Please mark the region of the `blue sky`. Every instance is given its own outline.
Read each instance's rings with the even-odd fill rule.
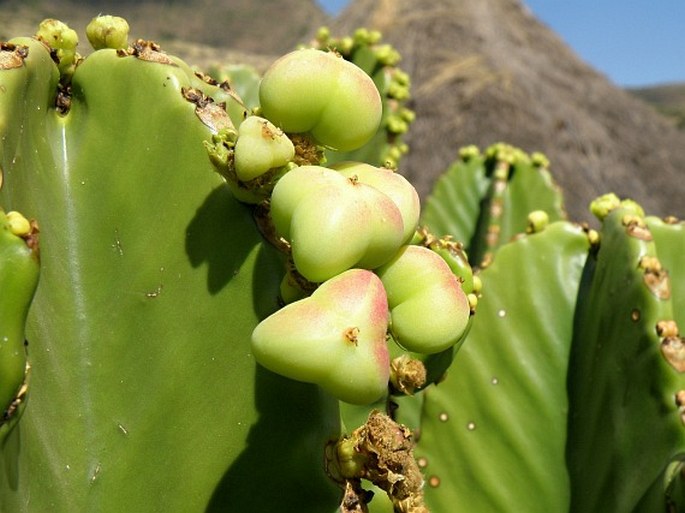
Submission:
[[[580,57],[620,86],[640,86],[671,82],[685,82],[685,0],[524,0],[535,15],[555,31]],[[335,14],[348,4],[349,0],[318,0],[329,13]]]

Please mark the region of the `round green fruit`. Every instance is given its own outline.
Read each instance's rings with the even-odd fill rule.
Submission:
[[[389,197],[375,188],[345,177],[333,170],[312,166],[293,169],[280,179],[274,188],[271,201],[271,216],[277,233],[290,242],[294,264],[298,272],[308,280],[317,284],[353,267],[373,269],[387,262],[403,244],[404,228],[401,213]]]
[[[271,169],[281,167],[290,162],[296,153],[292,142],[283,132],[266,119],[258,116],[250,116],[241,123],[238,132],[238,137],[234,151],[234,161],[236,174],[239,180],[246,182],[254,179],[262,175]]]
[[[117,16],[105,15],[101,15],[92,19],[86,28],[86,35],[92,47],[96,50],[107,48],[116,49],[125,49],[128,45],[129,26],[126,20]]]
[[[434,252],[422,246],[409,245],[402,248],[394,258],[376,270],[386,290],[391,314],[391,331],[394,338],[400,346],[410,351],[427,354],[439,353],[459,342],[467,330],[470,313],[469,303],[458,279],[444,260]]]
[[[251,342],[252,351],[257,361],[267,369],[292,379],[317,384],[340,400],[355,404],[369,404],[381,398],[387,389],[389,376],[389,355],[386,340],[388,321],[388,305],[382,282],[371,271],[351,269],[322,284],[311,296],[287,305],[262,321],[253,332]]]
[[[414,186],[404,177],[391,169],[382,167],[376,167],[366,163],[352,162],[341,162],[335,164],[331,167],[346,177],[355,179],[364,184],[370,185],[390,197],[401,213],[404,227],[404,236],[403,243],[408,243],[415,233],[420,218],[420,198]]]
[[[315,191],[325,186],[343,184],[346,180],[339,174],[325,167],[308,165],[297,167],[291,170],[278,181],[273,190],[271,200],[271,216],[277,233],[286,239],[290,240],[290,227],[293,214],[300,202]]]
[[[309,132],[320,144],[339,151],[350,151],[365,145],[377,132],[381,120],[382,106],[379,92],[372,80],[365,72],[352,63],[333,53],[312,49],[304,49],[288,53],[274,62],[264,75],[260,84],[259,95],[262,114],[287,133],[300,133]]]

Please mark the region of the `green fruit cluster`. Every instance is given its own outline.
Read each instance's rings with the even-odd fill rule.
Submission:
[[[317,384],[341,401],[364,405],[379,400],[387,392],[391,366],[388,340],[392,338],[406,351],[431,355],[451,348],[465,336],[472,308],[463,287],[464,280],[455,275],[446,260],[426,247],[412,246],[421,213],[418,192],[404,177],[390,169],[359,162],[343,161],[326,168],[317,147],[348,152],[363,146],[377,133],[383,109],[375,83],[363,70],[332,52],[310,49],[293,51],[277,60],[265,73],[259,87],[260,104],[237,128],[230,126],[218,132],[208,152],[238,200],[254,205],[260,230],[284,255],[286,272],[280,289],[284,307],[265,319],[253,330],[252,351],[259,364],[289,378]]]

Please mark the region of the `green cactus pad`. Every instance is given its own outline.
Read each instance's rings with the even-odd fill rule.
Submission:
[[[481,272],[484,295],[478,306],[470,333],[443,381],[425,390],[419,429],[420,436],[415,453],[426,478],[426,500],[432,511],[469,512],[567,512],[569,501],[569,485],[564,464],[566,435],[566,371],[570,346],[574,305],[589,243],[585,233],[578,226],[558,221],[541,232],[502,246],[492,265]],[[399,419],[414,427],[416,399],[408,398],[398,409]],[[546,258],[553,253],[559,258]]]
[[[219,82],[227,83],[230,87],[242,100],[245,106],[251,110],[259,107],[259,84],[261,77],[259,73],[254,67],[243,64],[232,64],[224,66],[215,66],[208,71],[209,75]]]
[[[656,240],[634,208],[620,206],[604,216],[599,253],[588,260],[574,321],[574,339],[569,371],[569,438],[567,455],[572,487],[572,512],[644,512],[667,511],[665,494],[668,465],[682,458],[685,447],[685,428],[682,417],[685,383],[682,362],[682,342],[673,323],[673,312],[668,275],[660,261]]]
[[[230,102],[229,111],[243,110],[226,93],[195,78],[179,60],[160,56],[158,61],[105,49],[91,54],[73,73],[71,96],[56,101],[59,74],[44,45],[27,38],[12,41],[27,49],[19,66],[0,69],[0,166],[5,174],[0,203],[40,221],[43,271],[27,330],[33,367],[29,402],[14,437],[1,448],[6,470],[0,473],[0,510],[10,511],[320,511],[334,507],[339,492],[325,477],[321,464],[324,444],[338,433],[338,403],[313,387],[282,378],[259,368],[250,353],[250,333],[259,321],[275,310],[283,263],[262,243],[249,211],[233,199],[213,167],[203,144],[225,120],[208,98]]]
[[[496,249],[516,235],[526,231],[529,213],[536,210],[546,211],[551,223],[565,218],[562,195],[541,158],[532,157],[517,149],[506,145],[499,144],[489,147],[483,155],[474,147],[467,147],[460,152],[461,156],[436,183],[423,211],[422,222],[435,235],[448,234],[465,243],[471,264],[475,266],[486,264]]]
[[[681,330],[685,330],[685,265],[683,265],[685,254],[685,222],[672,218],[662,219],[654,217],[647,217],[646,221],[653,236],[657,248],[659,259],[664,267],[669,272],[673,306],[673,315]]]
[[[25,326],[29,310],[37,285],[39,273],[39,256],[37,227],[17,212],[4,212],[0,209],[0,416],[0,426],[4,426],[6,422],[12,418],[18,405],[17,401],[23,393],[26,383],[27,366]],[[5,436],[5,430],[0,427],[0,437]]]

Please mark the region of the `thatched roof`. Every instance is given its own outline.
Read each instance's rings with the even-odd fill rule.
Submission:
[[[639,200],[649,212],[661,215],[673,214],[685,218],[685,208],[680,200],[685,192],[685,135],[645,104],[619,88],[582,61],[549,29],[538,21],[519,0],[434,0],[427,2],[412,0],[354,0],[333,25],[333,32],[342,34],[361,26],[378,29],[404,55],[400,66],[412,75],[413,106],[418,116],[407,139],[412,149],[402,164],[402,172],[410,177],[422,194],[426,194],[435,179],[455,157],[458,147],[472,143],[483,147],[501,140],[521,147],[527,151],[544,151],[552,162],[552,171],[564,191],[569,212],[573,219],[589,219],[586,206],[595,196],[610,191]]]

